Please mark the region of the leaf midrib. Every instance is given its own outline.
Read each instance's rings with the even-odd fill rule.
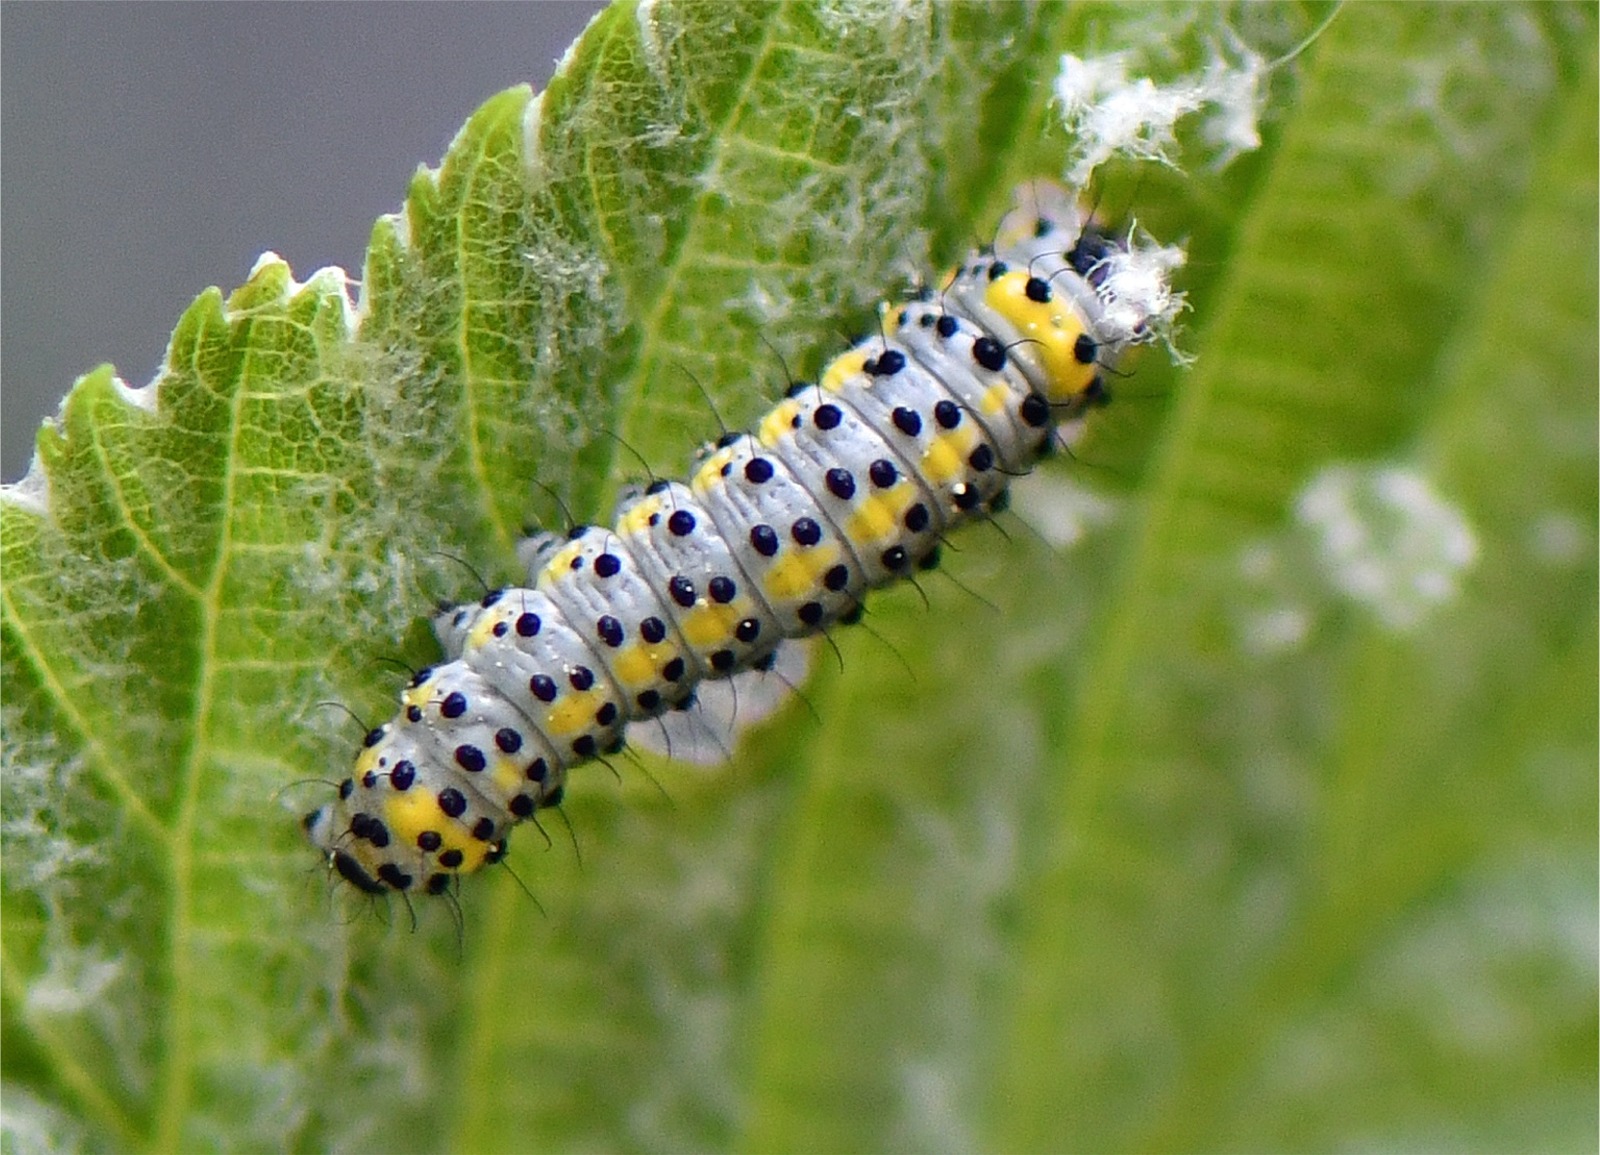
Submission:
[[[740,87],[720,121],[708,122],[707,137],[712,145],[698,185],[700,190],[685,218],[687,222],[674,259],[669,264],[652,308],[645,314],[634,371],[629,375],[629,388],[622,391],[626,401],[618,408],[616,427],[625,431],[633,428],[642,393],[638,385],[649,377],[650,371],[665,343],[664,332],[666,321],[680,301],[683,271],[692,265],[691,255],[701,252],[699,240],[714,183],[705,177],[721,173],[733,136],[730,128],[748,106],[752,85],[768,64],[775,41],[773,29],[783,23],[792,9],[791,0],[784,0],[763,24],[758,48],[749,55],[750,63]]]
[[[198,600],[201,629],[196,651],[196,693],[191,725],[194,739],[182,771],[177,814],[170,838],[172,889],[167,908],[172,980],[163,1029],[166,1040],[152,1150],[178,1151],[192,1091],[195,959],[191,933],[195,826],[202,769],[211,756],[209,728],[213,706],[217,639],[223,606],[220,595],[231,565],[235,507],[235,481],[240,458],[241,411],[248,394],[242,384],[250,379],[257,349],[251,338],[256,325],[247,317],[238,319],[233,330],[225,303],[222,308],[223,338],[242,350],[232,376],[227,421],[229,441],[223,459],[218,505],[225,515],[218,519],[218,535],[213,570]],[[205,379],[197,343],[190,367],[198,380]]]

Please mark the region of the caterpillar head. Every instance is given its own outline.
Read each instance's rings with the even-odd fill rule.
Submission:
[[[1013,352],[1062,420],[1069,420],[1110,400],[1100,369],[1117,361],[1130,347],[1169,337],[1174,319],[1184,306],[1182,295],[1171,289],[1171,274],[1185,260],[1181,248],[1158,245],[1130,226],[1125,236],[1113,234],[1078,206],[1066,189],[1049,182],[1033,182],[1017,190],[1015,207],[999,229],[994,258],[974,268],[980,276],[964,278],[965,301],[1000,331],[1014,334]]]

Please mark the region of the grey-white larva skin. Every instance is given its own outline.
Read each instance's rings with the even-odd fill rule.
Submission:
[[[935,564],[940,537],[964,521],[987,513],[1003,498],[1008,481],[1048,451],[1058,427],[1106,400],[1099,370],[1150,332],[1137,308],[1133,325],[1106,320],[1130,314],[1106,271],[1126,250],[1088,225],[1063,193],[1026,185],[992,256],[974,255],[941,291],[885,314],[885,331],[837,357],[815,384],[796,385],[750,433],[731,435],[703,452],[688,483],[658,482],[622,501],[611,526],[583,526],[565,538],[543,537],[533,550],[531,588],[504,589],[442,615],[437,624],[446,659],[411,679],[394,719],[370,733],[336,799],[305,816],[307,834],[341,876],[365,892],[448,889],[455,877],[501,858],[511,826],[558,802],[571,768],[621,746],[626,725],[690,703],[699,682],[765,667],[780,642],[854,620],[868,591]]]

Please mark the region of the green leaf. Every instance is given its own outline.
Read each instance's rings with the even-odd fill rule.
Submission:
[[[504,581],[526,522],[602,515],[622,479],[678,473],[718,422],[748,423],[793,373],[810,374],[894,292],[988,234],[1014,181],[1063,167],[1047,104],[1058,55],[1126,49],[1166,77],[1202,67],[1226,20],[1269,57],[1294,46],[1326,9],[662,4],[604,13],[538,99],[520,88],[491,99],[374,233],[356,305],[337,271],[298,283],[271,257],[231,296],[209,290],[181,319],[154,387],[132,392],[103,367],[76,384],[28,482],[0,500],[4,681],[2,1051],[7,1149],[1061,1149],[1592,1148],[1596,1138],[1596,185],[1596,20],[1591,6],[1346,6],[1306,52],[1270,75],[1265,148],[1227,169],[1105,174],[1102,207],[1189,242],[1187,372],[1148,350],[1086,441],[1021,491],[1022,516],[1048,525],[1070,487],[1113,515],[1074,549],[1052,547],[1012,518],[959,536],[948,573],[873,601],[870,632],[840,631],[805,696],[716,771],[622,761],[578,774],[566,808],[582,863],[560,824],[518,832],[508,871],[465,881],[459,902],[370,907],[328,882],[295,821],[348,767],[360,729],[327,700],[372,720],[394,707],[389,657],[428,661],[427,607],[475,585],[451,554]],[[1423,479],[1471,529],[1477,560],[1431,614],[1401,626],[1336,587],[1295,504],[1315,479],[1392,469]],[[1266,645],[1252,624],[1287,606],[1303,628]]]

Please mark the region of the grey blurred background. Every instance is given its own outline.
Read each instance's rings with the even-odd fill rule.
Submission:
[[[398,207],[418,163],[436,164],[456,130],[485,98],[520,81],[543,87],[557,59],[602,4],[595,0],[510,4],[108,4],[5,1],[0,18],[0,477],[13,482],[27,470],[36,429],[79,375],[108,360],[131,385],[151,380],[179,314],[205,286],[237,287],[263,249],[281,253],[301,279],[320,266],[336,263],[358,275],[371,222]]]

